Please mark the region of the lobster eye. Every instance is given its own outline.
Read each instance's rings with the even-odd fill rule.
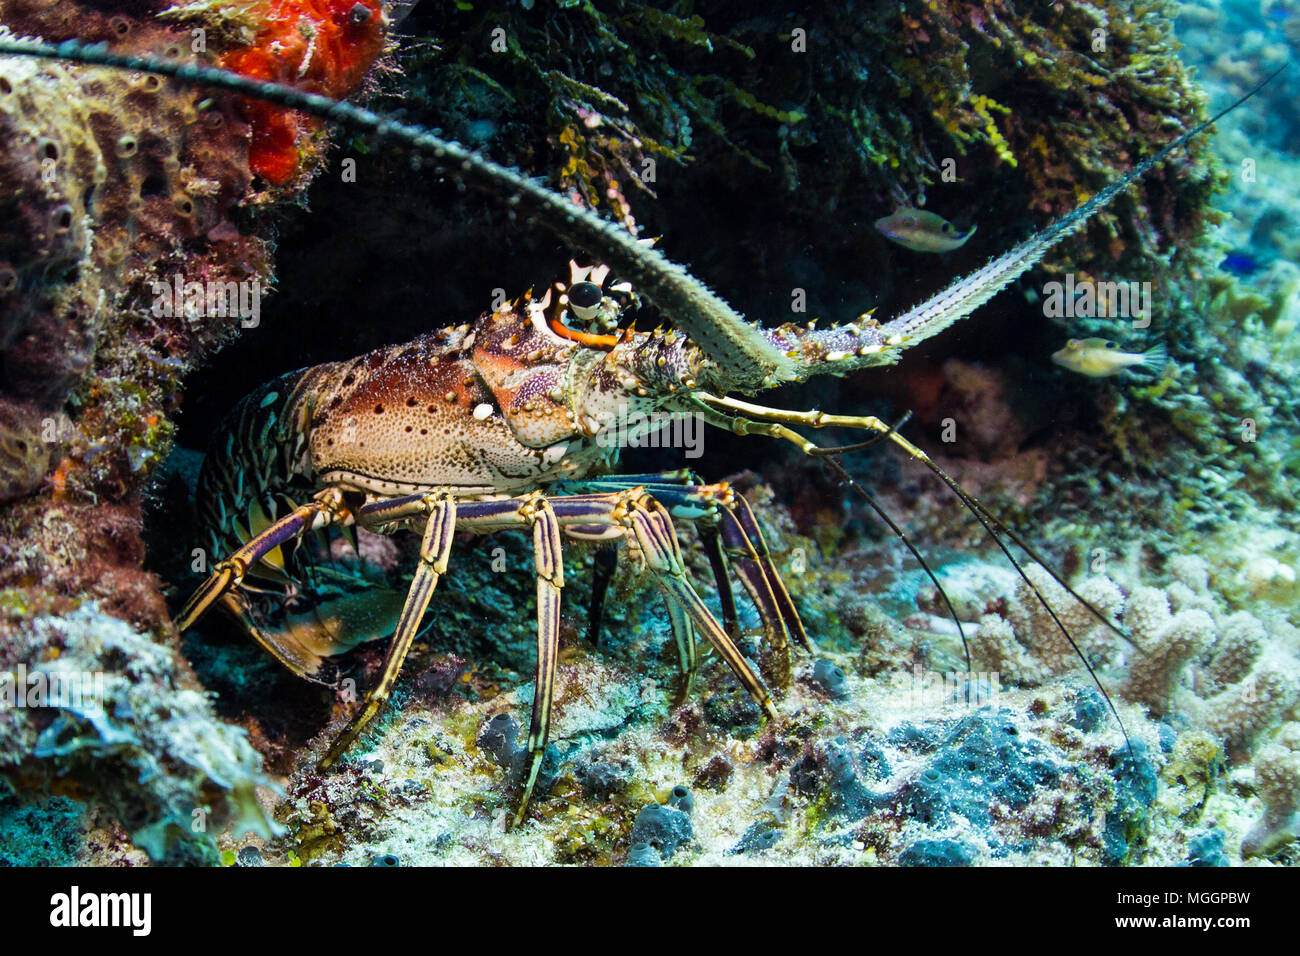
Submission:
[[[592,282],[584,281],[574,284],[567,293],[570,304],[577,308],[590,309],[600,305],[602,294],[600,287]]]
[[[583,281],[574,284],[567,292],[567,299],[574,315],[579,319],[585,321],[595,317],[603,298],[603,294],[600,287],[593,282]]]

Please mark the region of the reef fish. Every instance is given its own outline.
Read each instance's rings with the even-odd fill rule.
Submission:
[[[889,216],[877,219],[874,224],[876,229],[892,241],[911,250],[921,252],[946,252],[959,248],[974,234],[976,226],[972,226],[968,232],[962,234],[948,221],[934,213],[905,206]]]
[[[1249,276],[1260,268],[1260,262],[1253,256],[1246,253],[1233,252],[1226,255],[1220,264],[1220,268],[1238,276]]]
[[[1090,377],[1105,377],[1113,375],[1127,368],[1142,368],[1153,370],[1161,368],[1169,357],[1163,343],[1140,353],[1122,351],[1116,342],[1100,338],[1070,339],[1064,347],[1051,355],[1052,361],[1065,368]]]

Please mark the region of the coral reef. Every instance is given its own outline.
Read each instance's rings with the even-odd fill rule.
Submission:
[[[1271,630],[1249,611],[1230,612],[1210,586],[1204,559],[1183,555],[1170,563],[1171,582],[1166,589],[1139,585],[1125,596],[1110,578],[1093,577],[1077,590],[1105,615],[1116,614],[1122,605],[1124,624],[1133,646],[1128,647],[1036,566],[1027,569],[1028,582],[1023,582],[1003,613],[985,615],[971,646],[975,666],[990,668],[1005,680],[1034,687],[1079,667],[1079,659],[1029,585],[1047,598],[1057,614],[1099,673],[1114,675],[1124,667],[1117,689],[1123,698],[1143,705],[1158,718],[1178,711],[1203,724],[1231,753],[1252,753],[1257,741],[1300,702],[1300,631],[1284,619],[1273,617]]]
[[[261,781],[258,755],[233,729],[216,720],[184,660],[179,661],[159,578],[143,570],[141,490],[171,448],[184,373],[258,319],[261,292],[271,288],[270,227],[263,215],[294,193],[261,191],[249,163],[249,122],[236,103],[152,75],[80,68],[22,58],[0,58],[0,469],[0,623],[7,665],[36,672],[51,652],[106,672],[121,711],[85,724],[83,716],[64,711],[51,727],[43,710],[6,710],[5,780],[25,797],[63,775],[78,798],[104,804],[132,829],[136,843],[158,858],[191,843],[189,811],[212,804],[213,824],[248,814],[251,781]],[[5,35],[108,42],[120,50],[176,57],[217,56],[224,37],[210,18],[183,25],[159,19],[164,3],[84,4],[4,0],[0,20]],[[213,29],[206,49],[199,23]],[[106,647],[116,662],[98,666]]]
[[[1268,856],[1300,837],[1300,725],[1293,723],[1287,725],[1278,735],[1276,742],[1262,748],[1255,760],[1256,789],[1264,805],[1263,816],[1243,839],[1242,850],[1243,856]]]
[[[115,604],[131,606],[138,626],[165,627],[166,615],[155,581],[138,573],[143,554],[137,491],[170,446],[183,369],[238,331],[238,316],[157,309],[156,283],[171,289],[174,279],[225,284],[269,279],[265,241],[242,233],[233,220],[235,202],[251,195],[243,122],[234,111],[156,77],[80,70],[15,58],[0,62],[0,139],[5,143],[0,178],[7,206],[0,258],[15,281],[0,301],[0,339],[5,367],[0,392],[9,449],[28,448],[5,472],[14,497],[43,488],[46,494],[17,501],[0,516],[0,586],[26,588],[28,604],[68,608],[84,597],[116,590]],[[18,34],[74,35],[113,41],[126,49],[178,53],[188,35],[173,26],[98,9],[19,2],[0,6],[0,22]],[[90,582],[116,576],[134,581],[95,589]]]
[[[815,692],[798,685],[791,695],[791,718],[745,741],[704,723],[698,701],[669,714],[666,735],[639,717],[624,720],[609,743],[571,726],[556,732],[563,757],[549,797],[538,802],[530,822],[510,834],[502,829],[511,809],[493,758],[477,755],[475,714],[508,703],[522,713],[527,696],[511,693],[490,702],[454,701],[431,722],[412,698],[343,773],[325,778],[295,775],[286,822],[294,836],[261,848],[278,859],[361,864],[388,854],[410,863],[494,860],[514,862],[620,862],[631,865],[725,862],[897,862],[906,865],[987,862],[1110,862],[1152,860],[1149,810],[1156,768],[1148,758],[1129,772],[1117,744],[1101,745],[1070,726],[1077,704],[1072,690],[1003,694],[1001,709],[915,709],[910,693],[885,683],[849,677],[855,694],[830,713]],[[593,654],[572,654],[564,670],[564,685],[615,687],[628,678]],[[692,793],[690,810],[674,804],[683,771],[713,783]],[[1157,736],[1134,712],[1130,730]],[[726,676],[710,667],[709,686]],[[733,768],[718,781],[720,760]]]
[[[259,802],[257,788],[271,785],[260,769],[261,761],[243,731],[217,720],[204,694],[183,687],[177,676],[184,670],[174,653],[89,604],[63,616],[36,616],[0,650],[5,706],[0,712],[0,766],[4,778],[19,795],[33,791],[67,796],[103,805],[130,830],[132,842],[158,861],[213,862],[216,857],[214,838],[226,826],[270,838],[277,831]]]
[[[45,481],[54,453],[54,442],[46,440],[48,432],[58,429],[56,421],[43,414],[35,404],[0,400],[0,504],[23,497],[37,488]]]
[[[1296,359],[1293,332],[1300,303],[1300,231],[1296,226],[1297,136],[1292,105],[1298,93],[1295,72],[1287,69],[1263,91],[1257,108],[1226,118],[1212,144],[1231,177],[1217,205],[1224,213],[1222,224],[1192,253],[1202,259],[1189,281],[1158,277],[1153,286],[1156,306],[1152,325],[1144,334],[1103,318],[1077,317],[1061,328],[1061,337],[1116,336],[1144,346],[1162,339],[1175,360],[1159,377],[1124,388],[1104,388],[1073,382],[1096,407],[1095,421],[1100,440],[1089,444],[1100,460],[1079,456],[1062,473],[1061,498],[1068,501],[1115,489],[1125,496],[1130,514],[1180,534],[1233,521],[1248,524],[1269,520],[1294,529],[1287,504],[1296,496],[1300,414],[1292,384]],[[1185,46],[1182,54],[1216,104],[1227,102],[1286,62],[1295,22],[1268,20],[1254,2],[1203,0],[1180,5],[1175,30]],[[1259,504],[1271,512],[1261,519]],[[1172,510],[1165,495],[1175,496]]]
[[[254,0],[223,12],[227,18],[254,21],[253,36],[248,44],[228,51],[218,60],[219,66],[250,77],[291,85],[335,99],[345,99],[358,90],[384,47],[383,9],[380,0],[330,0],[307,2],[303,0]],[[248,161],[251,170],[277,186],[286,184],[301,170],[300,141],[312,132],[320,133],[320,123],[313,121],[306,124],[291,112],[262,102],[240,98],[240,109],[252,127]],[[188,11],[183,6],[171,15],[184,18]]]
[[[1126,7],[1123,15],[1093,3],[1023,5],[910,3],[888,12],[833,5],[815,10],[779,3],[754,14],[725,3],[694,4],[691,17],[650,4],[620,0],[600,9],[419,9],[405,26],[438,38],[439,46],[409,63],[407,84],[428,98],[439,123],[463,124],[468,140],[501,155],[532,155],[546,141],[557,158],[547,161],[584,201],[609,204],[625,220],[626,193],[656,186],[641,175],[646,158],[714,166],[719,187],[749,168],[779,177],[790,197],[781,220],[798,231],[828,210],[825,202],[888,202],[891,194],[923,197],[927,187],[952,182],[941,162],[950,158],[962,186],[964,213],[974,212],[982,184],[995,177],[1005,191],[1009,165],[1035,209],[1057,215],[1078,204],[1081,174],[1106,181],[1131,159],[1131,132],[1156,143],[1165,139],[1169,115],[1194,116],[1200,103],[1168,48],[1170,8],[1158,3]],[[1147,201],[1159,205],[1142,241],[1171,249],[1175,235],[1194,235],[1208,185],[1184,183],[1157,199],[1162,187],[1150,188]],[[1113,255],[1129,240],[1113,222],[1091,238]],[[1092,50],[1093,56],[1060,57],[1061,49]],[[1052,122],[1044,122],[1044,102],[1053,103]]]

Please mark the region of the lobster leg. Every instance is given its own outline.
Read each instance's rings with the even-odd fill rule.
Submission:
[[[530,756],[523,793],[511,824],[518,825],[526,812],[544,757],[550,724],[559,647],[560,597],[564,582],[559,522],[550,504],[539,494],[519,499],[463,503],[464,525],[468,530],[485,531],[527,524],[532,527],[537,581],[537,655],[535,690],[527,746]],[[457,522],[457,505],[449,495],[405,498],[362,509],[361,518],[367,524],[409,519],[428,509],[418,569],[389,652],[379,686],[368,695],[366,705],[332,747],[321,767],[327,767],[338,759],[387,700],[439,577],[445,573],[453,531]]]
[[[621,532],[642,556],[647,568],[655,577],[670,607],[679,609],[693,629],[704,635],[748,691],[769,715],[776,716],[769,694],[733,641],[706,606],[687,578],[672,521],[667,511],[643,485],[613,493],[570,495],[550,498],[566,534],[584,540],[603,540]],[[687,674],[694,669],[694,638],[688,644],[678,643]],[[621,478],[606,481],[565,483],[563,487],[620,487]],[[692,512],[691,517],[702,517],[711,508],[701,512]],[[662,488],[680,490],[665,483]]]
[[[183,632],[193,625],[228,589],[239,586],[248,570],[265,556],[284,543],[300,536],[323,518],[326,524],[339,518],[342,497],[337,492],[327,491],[311,502],[301,506],[272,524],[214,567],[211,575],[192,595],[177,616],[175,623],[178,630]]]
[[[739,635],[739,625],[734,595],[731,585],[727,560],[721,545],[718,528],[714,525],[701,523],[697,527],[701,544],[708,558],[714,577],[722,613],[722,621],[724,628],[734,639]]]
[[[679,603],[673,600],[665,593],[665,604],[679,656],[679,663],[682,680],[677,702],[680,706],[687,700],[698,665],[695,630],[687,613]],[[674,532],[671,537],[671,543],[674,551],[673,558],[677,565],[682,565],[679,543]]]
[[[677,705],[684,703],[689,695],[695,674],[698,668],[695,631],[688,617],[681,607],[671,600],[666,600],[665,605],[679,658],[679,666],[682,679],[677,699]]]
[[[711,512],[716,513],[723,549],[710,558],[717,577],[719,563],[725,569],[728,564],[732,565],[758,611],[763,626],[765,642],[761,663],[765,678],[779,689],[789,686],[791,666],[788,635],[794,634],[806,648],[807,636],[776,571],[760,531],[745,499],[727,484],[707,485],[700,483],[679,487],[653,487],[654,497],[672,511],[679,511],[693,517]],[[708,541],[708,533],[701,527],[701,537]],[[778,594],[785,598],[784,606],[778,598]],[[714,548],[718,545],[714,531]],[[734,625],[730,633],[736,634]]]
[[[343,755],[387,701],[439,579],[446,573],[451,543],[456,522],[456,501],[447,493],[423,495],[419,503],[427,518],[419,555],[419,562],[389,648],[379,682],[367,695],[363,706],[333,743],[318,765],[318,770],[327,770]]]
[[[258,621],[244,593],[239,589],[231,589],[222,594],[215,602],[239,622],[244,631],[261,647],[294,673],[312,682],[332,687],[337,685],[339,672],[337,665],[302,645],[290,635],[269,631]]]
[[[775,647],[785,645],[787,633],[806,649],[811,647],[806,631],[780,576],[752,511],[745,497],[725,483],[721,485],[699,484],[672,490],[652,489],[652,494],[671,509],[674,505],[686,510],[710,507],[716,511],[726,556],[737,566],[737,573],[760,613],[766,636]]]
[[[513,825],[519,825],[525,813],[544,757],[549,731],[559,647],[559,631],[561,592],[563,585],[563,567],[559,525],[553,510],[545,499],[539,497],[520,508],[532,525],[537,585],[537,657],[535,687],[527,748],[531,755],[523,793],[513,820]]]
[[[790,680],[789,636],[794,636],[805,649],[809,646],[806,633],[776,569],[747,502],[728,485],[698,485],[683,487],[652,487],[651,492],[670,512],[679,509],[692,516],[711,510],[717,514],[718,529],[701,524],[699,530],[719,585],[719,594],[729,635],[739,634],[727,568],[732,566],[759,613],[764,633],[764,649],[761,661],[764,677],[777,688],[788,687]]]
[[[647,496],[627,510],[632,526],[630,532],[645,558],[648,568],[654,575],[668,599],[679,606],[730,667],[746,689],[768,716],[775,719],[776,713],[769,693],[730,637],[726,633],[691,585],[685,573],[671,520],[663,506]]]
[[[788,636],[788,626],[781,613],[774,590],[774,583],[765,571],[753,542],[732,512],[724,509],[720,514],[721,534],[729,556],[739,578],[759,610],[764,629],[764,650],[759,659],[764,676],[778,688],[789,687],[791,675],[791,661]]]
[[[603,620],[604,605],[609,586],[617,565],[617,550],[613,544],[603,544],[597,547],[593,562],[592,593],[588,613],[588,626],[587,639],[590,644],[599,647]]]
[[[766,645],[762,660],[764,676],[776,687],[788,687],[790,675],[789,637],[808,649],[810,641],[773,561],[751,509],[743,497],[726,483],[706,485],[688,470],[658,474],[619,476],[564,484],[595,489],[641,486],[673,516],[698,522],[697,526],[717,581],[725,629],[734,640],[739,632],[727,568],[731,563],[759,613]],[[703,522],[717,520],[717,529]]]
[[[365,706],[322,762],[322,770],[336,761],[385,702],[439,576],[445,572],[453,525],[479,534],[527,525],[533,530],[538,596],[538,657],[532,719],[527,745],[531,755],[524,794],[513,820],[521,821],[539,772],[548,738],[558,654],[560,598],[563,581],[560,530],[580,539],[600,541],[622,536],[635,545],[668,600],[685,673],[694,671],[694,630],[702,632],[768,716],[777,716],[769,694],[754,671],[687,579],[671,518],[663,506],[639,487],[611,493],[561,496],[547,500],[538,493],[519,498],[461,502],[458,506],[446,495],[412,495],[367,505],[358,511],[357,520],[362,527],[381,527],[422,518],[427,513],[420,565],[388,656],[380,686],[369,695]]]
[[[598,549],[594,563],[593,589],[589,611],[588,641],[598,647],[605,597],[617,560],[617,551],[612,545],[602,544]],[[682,609],[670,601],[666,601],[666,609],[678,651],[681,671],[683,678],[679,696],[682,701],[689,695],[697,663],[694,632]],[[726,593],[723,602],[724,627],[733,638],[737,631],[735,625],[735,607],[725,575],[725,564],[720,573],[716,564],[714,572],[722,574],[718,579],[720,593]],[[717,548],[716,532],[712,544]]]
[[[731,511],[741,534],[745,536],[755,553],[759,565],[773,593],[782,620],[789,632],[804,649],[811,649],[811,642],[781,577],[776,569],[769,549],[747,500],[741,494],[736,494]]]
[[[311,681],[333,686],[337,678],[337,669],[314,652],[302,646],[289,635],[268,632],[256,624],[246,599],[240,594],[240,586],[249,570],[278,547],[302,535],[312,528],[348,520],[348,515],[340,491],[329,489],[266,528],[225,559],[214,566],[212,573],[187,601],[175,620],[175,625],[181,633],[194,625],[214,604],[218,604],[240,622],[255,641],[293,672]]]

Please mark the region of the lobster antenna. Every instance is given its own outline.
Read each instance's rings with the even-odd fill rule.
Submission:
[[[719,426],[733,430],[738,434],[758,432],[792,442],[807,454],[814,456],[837,453],[837,449],[822,449],[785,425],[856,428],[875,432],[874,438],[856,446],[841,446],[839,451],[866,447],[881,439],[889,439],[941,479],[986,528],[995,527],[1019,546],[1052,577],[1054,581],[1088,610],[1099,621],[1124,641],[1145,654],[1145,650],[1128,634],[1070,586],[1039,553],[968,493],[921,449],[898,434],[896,427],[891,427],[873,416],[851,416],[828,414],[820,411],[802,412],[772,408],[733,398],[699,392],[693,397],[700,410],[716,415],[722,410],[750,417],[723,417]]]
[[[1072,588],[1051,566],[1047,561],[1018,534],[1007,526],[1003,522],[936,465],[931,462],[927,464],[988,530],[990,525],[1006,536],[1028,554],[1030,558],[1047,572],[1052,579],[1088,610],[1099,621],[1115,634],[1143,654],[1148,653],[1133,637]],[[1046,607],[1047,603],[1040,594],[1039,599]]]
[[[971,495],[927,457],[924,461],[978,520],[988,535],[996,544],[1048,614],[1084,666],[1105,700],[1123,735],[1127,749],[1132,755],[1132,744],[1117,708],[1090,662],[1049,603],[995,531],[995,527],[1007,534],[1018,544],[1072,596],[1082,604],[1097,618],[1136,647],[1136,643],[1090,603],[1077,594],[1069,585],[1064,583],[1052,568],[1044,562]]]
[[[1049,603],[996,532],[995,527],[1012,537],[1013,541],[1030,553],[1031,557],[1073,596],[1099,619],[1132,643],[1130,639],[1094,607],[1060,579],[1058,575],[1010,532],[1002,523],[927,456],[922,460],[950,489],[975,517],[1040,603],[1080,660],[1105,700],[1123,735],[1127,749],[1132,754],[1132,744],[1122,719],[1113,701],[1091,663]],[[898,437],[891,428],[884,437]],[[836,459],[826,459],[834,463]]]
[[[600,254],[601,258],[674,319],[674,323],[705,351],[741,389],[776,384],[791,364],[783,352],[764,337],[756,323],[750,323],[705,284],[624,229],[575,204],[522,173],[496,163],[455,142],[443,139],[427,129],[356,105],[276,83],[250,78],[224,69],[149,56],[110,52],[106,43],[84,44],[71,40],[56,44],[36,40],[0,38],[0,54],[32,57],[159,74],[189,84],[213,87],[313,115],[355,131],[397,142],[432,158],[442,171],[536,216],[538,222],[566,240]]]
[[[1006,525],[976,499],[954,483],[950,486],[959,496],[966,495],[962,502],[978,516],[981,512],[990,523],[1023,550],[1075,599],[1094,615],[1099,621],[1143,655],[1149,653],[1133,637],[1107,617],[1090,602],[1079,594],[1059,576],[1047,561],[1017,533]],[[856,451],[872,446],[888,438],[899,430],[911,416],[910,412],[887,432],[882,432],[865,441],[849,445],[834,447],[824,446],[808,451],[808,455],[819,456],[838,455]]]
[[[1096,617],[1131,643],[1135,642],[1090,603],[1084,599],[1059,577],[1053,569],[1043,561],[958,483],[926,455],[919,459],[947,486],[978,521],[1037,599],[1080,660],[1105,700],[1123,735],[1127,749],[1132,753],[1131,741],[1117,708],[1093,666],[1047,600],[996,532],[995,528],[1004,532],[1018,544],[1072,596],[1082,604]],[[899,442],[901,438],[891,429],[884,435]]]

